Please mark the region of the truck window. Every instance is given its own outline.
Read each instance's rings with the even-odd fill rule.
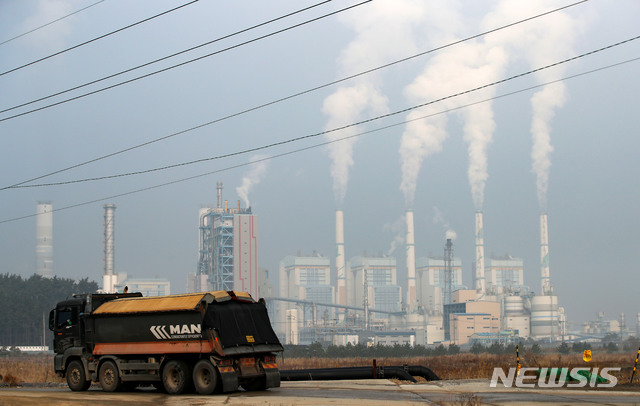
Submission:
[[[77,312],[70,308],[64,308],[57,311],[57,328],[62,328],[73,325],[77,324]]]

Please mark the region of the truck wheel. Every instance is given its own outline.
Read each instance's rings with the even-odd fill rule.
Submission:
[[[197,393],[204,395],[209,395],[215,392],[218,388],[220,382],[217,369],[213,366],[209,360],[204,359],[197,362],[193,371],[193,382]]]
[[[66,375],[67,384],[72,391],[85,391],[90,387],[91,381],[86,379],[85,370],[83,364],[79,360],[75,360],[70,362],[67,368]]]
[[[188,366],[184,361],[178,360],[170,360],[163,369],[162,376],[163,384],[165,389],[168,394],[180,394],[188,390],[192,384],[192,378]]]
[[[256,378],[245,381],[241,384],[242,388],[246,391],[261,391],[266,390],[266,381],[265,377],[259,377],[261,378]]]
[[[118,369],[116,365],[113,361],[105,361],[101,366],[99,370],[99,378],[100,384],[103,390],[108,392],[112,392],[119,391],[122,386],[122,382],[120,378]]]

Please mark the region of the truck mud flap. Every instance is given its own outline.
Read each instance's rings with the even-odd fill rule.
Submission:
[[[273,370],[269,370],[265,369],[266,388],[280,387],[280,374],[278,370],[277,369]]]
[[[239,383],[237,374],[233,368],[234,367],[219,367],[220,376],[222,384],[222,392],[224,393],[233,392],[238,390]]]
[[[63,371],[64,366],[63,363],[63,355],[61,354],[56,354],[54,358],[54,371],[61,374]]]

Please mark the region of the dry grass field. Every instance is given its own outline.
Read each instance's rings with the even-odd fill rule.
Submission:
[[[461,353],[454,355],[447,355],[428,357],[398,358],[376,358],[377,365],[383,366],[400,365],[423,365],[429,367],[442,379],[473,379],[480,378],[489,379],[492,375],[494,367],[500,367],[505,370],[516,365],[515,353],[505,355]],[[561,355],[556,353],[542,354],[520,353],[522,367],[589,367],[593,368],[616,367],[623,368],[618,375],[619,382],[628,383],[637,353],[606,353],[595,350],[593,354],[593,360],[587,363],[582,360],[582,354]],[[64,379],[57,377],[53,372],[53,355],[20,355],[0,357],[0,383],[13,386],[25,383],[63,383]],[[285,356],[278,359],[280,369],[327,368],[349,366],[372,366],[372,358],[289,358]],[[634,382],[640,381],[637,374]]]

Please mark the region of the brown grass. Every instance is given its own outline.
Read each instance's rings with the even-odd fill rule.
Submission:
[[[0,382],[13,386],[19,385],[23,383],[61,383],[65,380],[56,376],[53,370],[53,355],[41,355],[30,355],[8,356],[0,357]]]
[[[443,380],[462,379],[490,379],[496,366],[505,369],[516,366],[515,354],[505,355],[460,353],[462,354],[427,357],[401,358],[377,358],[376,361],[378,366],[404,365],[423,365],[429,367]],[[628,382],[635,359],[635,353],[623,354],[598,353],[594,350],[592,362],[583,362],[582,354],[561,355],[556,353],[535,355],[530,353],[521,353],[520,360],[522,367],[566,367],[570,368],[577,367],[603,368],[608,367],[622,367],[621,371],[616,374],[620,382]],[[345,358],[337,359],[315,358],[285,358],[279,361],[279,367],[284,370],[289,369],[324,368],[347,366],[367,366],[372,365],[372,358]],[[634,382],[638,382],[640,378],[637,372]]]
[[[500,367],[505,370],[516,365],[515,354],[502,355],[461,353],[462,354],[425,357],[401,358],[383,357],[375,358],[378,366],[404,365],[424,365],[433,370],[443,380],[460,379],[490,379],[495,367]],[[623,368],[617,375],[620,382],[628,383],[636,354],[632,353],[620,353],[612,354],[594,351],[592,361],[587,363],[582,360],[582,354],[561,355],[556,353],[535,355],[527,352],[521,353],[521,363],[523,367],[589,367],[593,368],[618,367]],[[25,383],[65,383],[64,379],[56,376],[53,370],[53,355],[21,355],[0,357],[0,383],[14,385]],[[279,368],[283,370],[289,369],[330,368],[348,366],[372,366],[372,358],[287,358],[278,357]],[[640,376],[637,372],[634,383],[640,382]]]

